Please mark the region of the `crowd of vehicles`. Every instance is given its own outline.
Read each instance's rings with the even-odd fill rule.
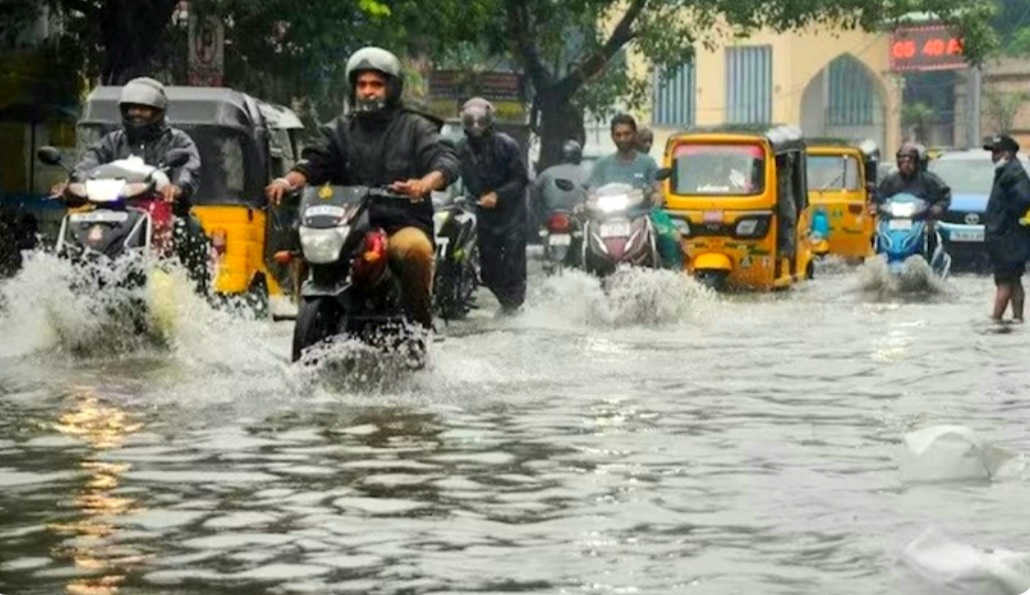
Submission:
[[[777,290],[814,277],[816,260],[834,255],[856,262],[880,256],[894,272],[909,258],[922,258],[942,277],[950,273],[953,256],[957,266],[979,266],[983,259],[983,214],[993,178],[993,166],[983,150],[942,150],[928,166],[952,188],[952,206],[939,222],[927,221],[924,201],[910,195],[873,198],[889,164],[880,164],[880,149],[872,141],[805,137],[798,127],[729,125],[689,129],[670,136],[662,153],[658,181],[660,196],[621,183],[586,189],[579,180],[555,179],[554,184],[573,199],[552,209],[538,222],[546,272],[575,268],[604,277],[622,266],[663,267],[652,210],[660,207],[676,229],[684,258],[683,271],[716,290]],[[366,208],[371,201],[400,199],[379,188],[323,186],[308,189],[296,200],[272,207],[262,189],[299,161],[304,126],[292,111],[227,88],[167,87],[169,124],[190,134],[201,152],[202,172],[191,213],[203,228],[206,275],[197,276],[198,289],[219,303],[238,297],[263,314],[274,296],[297,305],[293,358],[331,335],[379,336],[388,343],[408,340],[403,333],[384,332],[402,321],[397,282],[390,273],[384,232],[369,225]],[[155,195],[178,156],[170,155],[166,164],[145,164],[134,158],[100,166],[86,180],[69,186],[70,206],[56,238],[56,252],[76,262],[134,259],[122,277],[93,284],[143,284],[169,255],[170,211]],[[479,275],[475,197],[463,197],[459,180],[448,192],[434,195],[436,256],[433,298],[437,315],[447,321],[464,318],[474,307]],[[98,87],[86,99],[77,129],[82,147],[120,125],[119,87]],[[67,166],[56,149],[41,148],[38,159],[48,164]]]

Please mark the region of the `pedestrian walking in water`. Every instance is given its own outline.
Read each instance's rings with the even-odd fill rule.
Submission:
[[[1030,256],[1030,231],[1019,223],[1030,207],[1030,177],[1016,156],[1020,145],[1008,135],[997,135],[982,148],[991,152],[992,161],[996,164],[994,180],[985,215],[985,242],[987,254],[994,272],[996,291],[992,319],[1000,323],[1010,303],[1014,321],[1022,324],[1024,317],[1025,294],[1021,279],[1025,271],[1025,264]]]

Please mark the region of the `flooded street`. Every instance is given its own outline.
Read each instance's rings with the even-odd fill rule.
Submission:
[[[578,274],[550,280],[534,271],[526,311],[511,319],[495,319],[492,305],[445,329],[426,371],[411,373],[362,361],[351,374],[343,363],[307,369],[287,365],[292,324],[241,320],[186,298],[171,345],[110,350],[118,331],[94,323],[79,301],[55,289],[54,263],[39,262],[0,288],[8,310],[0,316],[0,594],[299,593],[551,593],[854,594],[913,593],[895,564],[902,549],[931,526],[978,547],[1030,551],[1030,486],[1021,478],[991,482],[912,484],[903,481],[898,462],[905,433],[936,424],[963,424],[1000,446],[1026,453],[1030,348],[1026,328],[999,335],[986,320],[994,283],[987,277],[954,277],[933,294],[898,295],[875,290],[874,270],[830,266],[815,281],[780,294],[716,296],[674,273],[629,271],[606,295],[595,280]]]

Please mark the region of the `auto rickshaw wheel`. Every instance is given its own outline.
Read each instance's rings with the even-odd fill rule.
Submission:
[[[814,279],[815,266],[813,261],[809,260],[809,261],[806,267],[805,274],[805,279],[810,280]]]
[[[269,294],[266,277],[261,273],[257,273],[253,279],[244,297],[244,302],[253,310],[256,317],[260,318],[267,317],[269,310]]]
[[[728,271],[721,271],[707,270],[705,271],[698,271],[695,276],[698,282],[714,291],[721,291],[725,288],[727,279],[729,275]]]

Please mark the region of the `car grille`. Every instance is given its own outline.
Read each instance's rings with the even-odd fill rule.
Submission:
[[[949,210],[944,214],[943,221],[949,223],[968,225],[983,225],[983,214],[975,211],[955,211]]]

